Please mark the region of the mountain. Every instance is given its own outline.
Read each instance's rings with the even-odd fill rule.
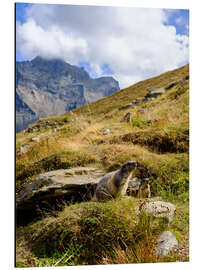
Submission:
[[[97,100],[109,95],[119,90],[119,85],[117,81],[111,77],[103,77],[95,79],[90,78],[89,74],[84,69],[69,64],[62,60],[58,59],[48,60],[38,56],[31,61],[16,62],[16,131],[18,132],[26,128],[30,124],[35,122],[40,118],[62,114],[68,111]]]

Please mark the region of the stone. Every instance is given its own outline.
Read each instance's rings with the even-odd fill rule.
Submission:
[[[132,107],[134,105],[132,104],[127,104],[125,105],[124,105],[120,107],[119,106],[119,110],[124,110]]]
[[[147,110],[144,108],[140,108],[138,111],[138,113],[145,113]]]
[[[181,82],[179,81],[175,81],[171,82],[165,89],[168,90],[172,88]]]
[[[131,118],[131,113],[129,112],[127,113],[126,113],[122,119],[121,118],[120,122],[130,122]]]
[[[132,103],[132,104],[137,105],[141,103],[142,102],[142,98],[136,98]]]
[[[26,146],[20,146],[20,149],[19,154],[21,155],[27,153],[30,147],[29,145],[24,145]]]
[[[151,101],[155,100],[155,97],[146,98],[149,100],[147,101]]]
[[[151,89],[150,89],[148,93],[147,93],[145,97],[148,98],[152,97],[156,97],[165,93],[165,89],[163,88],[153,88]]]
[[[33,140],[31,141],[39,142],[40,140],[40,135],[38,135],[30,140]]]
[[[145,103],[149,101],[149,97],[143,97],[142,102],[143,103]]]
[[[110,133],[110,129],[105,129],[103,133],[105,135],[109,134]]]
[[[82,126],[81,128],[80,126],[77,130],[78,132],[82,132],[83,130]]]
[[[136,207],[135,212],[136,215],[143,213],[147,215],[151,215],[155,217],[162,217],[167,218],[169,222],[171,222],[173,218],[176,208],[172,203],[161,201],[143,201]]]
[[[157,239],[157,246],[155,250],[155,255],[158,257],[164,257],[174,248],[178,246],[178,242],[175,236],[169,231],[165,231],[161,233]]]
[[[79,200],[87,195],[91,197],[90,195],[91,191],[93,193],[96,186],[99,181],[104,174],[106,173],[102,170],[94,168],[80,167],[70,169],[63,169],[52,171],[45,173],[41,174],[35,178],[32,182],[24,184],[21,191],[17,194],[16,199],[17,209],[31,209],[41,202],[51,198],[59,198],[64,196],[68,196],[72,199]]]

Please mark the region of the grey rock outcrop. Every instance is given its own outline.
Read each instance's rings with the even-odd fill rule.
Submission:
[[[36,205],[44,200],[56,197],[59,198],[65,195],[70,196],[70,198],[75,198],[75,199],[87,196],[91,196],[90,192],[94,189],[101,178],[105,173],[104,171],[95,168],[77,167],[70,169],[63,169],[49,172],[42,174],[35,178],[34,182],[24,184],[23,189],[17,194],[16,199],[17,209],[34,208]]]
[[[32,182],[24,184],[20,192],[16,196],[16,206],[19,210],[36,208],[35,207],[42,202],[52,198],[57,198],[59,199],[65,196],[69,196],[70,200],[75,199],[75,200],[79,199],[80,202],[83,198],[90,201],[98,183],[101,179],[106,173],[105,171],[95,168],[80,167],[76,167],[76,168],[56,170],[41,174],[35,178]],[[134,193],[140,189],[140,180],[133,179],[128,182],[127,194],[131,195],[131,191]]]
[[[151,89],[150,89],[148,93],[147,93],[145,97],[147,98],[151,98],[155,97],[155,98],[159,96],[160,95],[164,94],[165,93],[165,89],[163,88],[153,88]]]
[[[97,100],[113,93],[120,89],[117,81],[111,77],[103,77],[95,79],[90,78],[89,74],[83,69],[69,64],[62,60],[58,59],[47,60],[40,57],[36,57],[32,61],[16,62],[16,131],[18,132],[35,122],[41,118],[59,115],[83,105]]]
[[[135,210],[135,214],[138,215],[141,213],[143,213],[147,215],[151,215],[155,217],[162,217],[167,218],[169,222],[171,222],[173,218],[176,208],[172,203],[161,201],[143,201],[145,202],[141,202],[140,205],[137,206]]]
[[[131,103],[129,104],[124,105],[120,107],[119,106],[119,110],[124,110],[132,107],[134,105]]]
[[[175,81],[171,82],[165,89],[168,90],[172,88],[181,82],[179,81]]]
[[[142,98],[136,98],[132,103],[132,104],[137,105],[141,103],[142,103]]]
[[[158,257],[164,257],[174,248],[178,246],[178,242],[175,236],[169,231],[165,231],[160,234],[160,235],[157,239],[157,246],[155,250],[155,255]]]

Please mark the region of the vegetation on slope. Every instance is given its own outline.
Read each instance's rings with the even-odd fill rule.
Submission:
[[[135,217],[134,209],[137,201],[134,197],[129,199],[118,199],[104,203],[85,202],[67,207],[56,217],[49,217],[29,225],[25,228],[19,228],[17,232],[17,257],[18,266],[51,266],[74,265],[99,264],[109,264],[134,263],[174,261],[183,259],[181,252],[181,247],[185,241],[183,234],[189,233],[186,225],[188,221],[188,211],[184,208],[178,207],[176,216],[169,229],[166,219],[162,218],[155,219],[149,216],[140,215]],[[156,242],[156,238],[162,230],[171,230],[176,236],[180,242],[180,247],[175,254],[170,254],[165,258],[155,258],[154,251]],[[184,260],[188,260],[187,254],[184,254]]]
[[[17,135],[17,141],[16,182],[17,192],[21,189],[23,183],[31,181],[40,173],[61,168],[70,168],[76,166],[88,166],[102,168],[109,172],[118,168],[126,161],[135,160],[139,163],[135,174],[139,177],[149,177],[153,196],[162,196],[165,200],[173,202],[177,205],[177,214],[169,228],[180,238],[184,251],[188,249],[188,231],[189,169],[189,87],[188,75],[190,67],[187,65],[179,69],[165,73],[157,77],[143,81],[103,99],[77,109],[62,116],[42,119],[31,127],[31,132],[22,132]],[[32,224],[24,228],[17,228],[17,266],[74,265],[80,264],[153,262],[158,261],[149,250],[153,249],[153,239],[166,225],[163,220],[157,223],[144,217],[139,221],[131,212],[132,206],[136,200],[132,198],[127,202],[120,200],[104,203],[86,202],[65,208],[63,212],[57,217],[50,217]],[[152,101],[124,110],[118,110],[119,107],[131,102],[138,97],[142,97],[153,87],[166,87],[175,81],[181,81],[168,89],[166,93]],[[188,251],[183,255],[180,250],[164,259],[166,261],[183,261],[188,260]],[[129,123],[121,123],[120,119],[129,111],[133,117]],[[40,141],[36,142],[31,139],[40,133]],[[20,152],[21,147],[28,147],[25,153]],[[104,136],[104,129],[110,129],[110,133]],[[50,249],[45,242],[56,245]],[[94,239],[101,243],[101,248],[96,245]],[[110,236],[116,236],[112,242],[107,238]],[[146,231],[140,227],[141,222]],[[139,246],[142,252],[137,251]],[[33,246],[29,247],[32,241]],[[32,258],[30,263],[28,258]],[[55,126],[51,125],[53,121]]]

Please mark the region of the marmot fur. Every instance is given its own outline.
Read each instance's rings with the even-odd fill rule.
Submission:
[[[124,196],[128,187],[128,183],[131,177],[133,172],[137,165],[138,164],[134,161],[129,161],[125,163],[124,163],[120,169],[116,171],[106,174],[100,181],[97,185],[94,195],[93,200],[96,201],[103,201],[112,199],[118,196]]]

